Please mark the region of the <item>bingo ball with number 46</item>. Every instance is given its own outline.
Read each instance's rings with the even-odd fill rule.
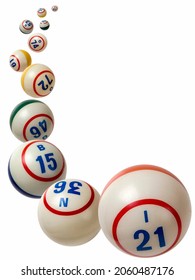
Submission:
[[[139,257],[151,257],[163,254],[171,249],[181,241],[188,229],[190,223],[191,213],[191,205],[188,193],[184,186],[178,178],[170,172],[160,167],[149,165],[138,165],[126,169],[120,172],[111,179],[106,186],[101,196],[99,206],[99,219],[101,227],[105,235],[111,243],[119,249],[128,254]]]
[[[28,41],[28,45],[31,50],[35,52],[40,52],[44,50],[46,48],[47,44],[47,40],[45,36],[43,34],[37,33],[38,34],[34,34],[29,37]]]
[[[13,110],[10,116],[10,127],[12,132],[16,138],[23,142],[31,140],[41,139],[45,140],[49,137],[53,130],[54,124],[54,117],[52,112],[50,108],[44,103],[40,101],[32,99],[34,100],[27,100],[23,101],[16,106]]]
[[[9,161],[8,168],[8,172],[10,180],[13,186],[21,193],[29,197],[36,198],[40,198],[46,189],[55,182],[59,180],[64,179],[66,175],[66,163],[63,155],[59,149],[54,145],[46,141],[33,140],[24,143],[17,148],[12,154]]]
[[[84,244],[96,236],[100,229],[98,214],[99,193],[94,188],[84,181],[69,179],[65,180],[59,181],[48,188],[43,194],[38,207],[38,219],[43,232],[52,240],[62,245],[73,246]]]
[[[26,93],[32,97],[37,98],[45,97],[46,96],[50,94],[55,84],[55,78],[54,74],[51,69],[47,66],[42,64],[32,64],[23,71],[21,78],[21,84],[23,89]]]

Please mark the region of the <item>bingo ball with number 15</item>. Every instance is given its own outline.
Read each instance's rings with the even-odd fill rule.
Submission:
[[[11,182],[14,187],[22,194],[29,197],[34,198],[40,198],[46,189],[55,182],[59,180],[64,179],[66,175],[66,163],[63,155],[59,149],[54,145],[46,141],[38,140],[33,140],[24,143],[15,149],[10,158],[8,166],[8,174]]]
[[[32,64],[23,71],[21,78],[21,84],[23,89],[26,93],[32,97],[37,98],[45,97],[46,96],[50,94],[55,84],[55,77],[53,72],[48,66],[41,64]]]
[[[187,232],[190,223],[191,215],[191,205],[189,196],[187,190],[178,178],[170,172],[160,167],[149,165],[138,165],[123,170],[114,176],[107,184],[101,196],[99,206],[99,219],[101,227],[105,235],[111,243],[119,249],[128,254],[139,257],[152,257],[160,255],[169,251],[179,243]]]
[[[100,194],[91,186],[87,183],[81,180],[66,179],[66,180],[58,181],[47,189],[42,196],[38,208],[38,219],[43,232],[52,240],[62,245],[73,246],[84,244],[96,236],[100,229],[98,217],[98,206]]]

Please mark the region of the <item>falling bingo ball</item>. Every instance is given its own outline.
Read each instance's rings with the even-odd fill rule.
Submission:
[[[34,27],[33,22],[30,20],[26,19],[22,21],[19,26],[20,31],[25,34],[28,34],[32,32]]]
[[[37,15],[40,17],[45,17],[47,13],[46,9],[44,8],[39,8],[37,11]]]
[[[23,89],[26,93],[32,97],[37,98],[43,97],[49,95],[50,93],[53,89],[55,82],[55,78],[54,74],[50,68],[45,65],[41,64],[32,64],[23,71],[21,78],[21,84]]]
[[[20,72],[24,71],[27,67],[31,65],[32,60],[30,54],[24,50],[15,50],[17,51],[13,52],[9,59],[10,67],[14,70]]]
[[[111,243],[119,249],[128,254],[139,257],[151,257],[160,255],[170,250],[181,241],[188,229],[190,223],[191,213],[191,205],[189,196],[184,186],[178,178],[168,171],[160,167],[149,165],[138,165],[126,169],[120,172],[111,179],[106,186],[101,196],[99,206],[99,219],[101,227],[105,235]]]
[[[51,185],[55,182],[59,180],[64,179],[66,175],[66,163],[63,155],[59,149],[54,145],[46,141],[33,140],[24,143],[17,148],[12,154],[9,161],[8,168],[8,174],[11,182],[14,187],[21,193],[29,197],[36,198],[40,198],[44,191]]]
[[[43,232],[52,240],[62,245],[72,246],[79,245],[87,242],[96,236],[100,229],[98,218],[98,213],[99,193],[91,186],[87,183],[81,180],[68,179],[66,180],[62,180],[55,183],[46,190],[42,196],[38,206],[38,219]]]
[[[10,118],[10,126],[11,130],[15,137],[21,141],[25,142],[26,141],[40,139],[45,140],[49,137],[53,130],[54,124],[54,117],[52,112],[50,108],[44,103],[40,101],[32,99],[34,100],[26,100],[20,103],[15,107],[11,113]]]
[[[48,30],[50,26],[49,22],[46,20],[42,20],[40,23],[39,27],[43,30]]]
[[[39,52],[43,51],[46,47],[47,45],[47,41],[46,37],[42,34],[38,33],[34,34],[33,34],[29,37],[28,41],[28,45],[31,50],[35,52]]]

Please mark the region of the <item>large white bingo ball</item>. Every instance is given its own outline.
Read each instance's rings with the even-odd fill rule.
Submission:
[[[23,89],[26,93],[32,97],[37,98],[45,97],[46,96],[50,94],[55,84],[55,77],[53,72],[48,66],[41,64],[32,64],[23,71],[21,78],[21,84]]]
[[[160,167],[149,165],[138,165],[126,169],[120,172],[111,179],[106,186],[101,196],[99,206],[99,219],[101,227],[105,235],[111,243],[119,249],[128,254],[139,257],[151,257],[163,254],[171,249],[181,241],[189,227],[191,215],[191,205],[189,196],[185,188],[178,178],[170,172]]]
[[[44,50],[46,48],[47,44],[47,39],[44,35],[40,33],[35,33],[37,34],[33,34],[29,37],[28,41],[28,45],[31,50],[35,52],[40,52]]]
[[[33,22],[30,20],[26,19],[22,21],[19,26],[20,31],[25,34],[28,34],[32,32],[34,27]]]
[[[17,51],[13,52],[9,59],[10,67],[14,70],[20,72],[24,71],[27,67],[31,65],[32,60],[30,54],[24,50],[15,50]]]
[[[59,181],[48,188],[43,194],[38,206],[38,219],[43,232],[53,241],[62,245],[73,246],[84,244],[96,236],[100,229],[98,217],[98,205],[100,196],[96,189],[91,186],[87,183],[81,180],[68,179],[66,180]]]
[[[66,163],[63,155],[59,149],[54,145],[46,141],[37,140],[33,140],[24,143],[17,148],[12,154],[9,161],[8,168],[8,174],[11,182],[14,187],[21,193],[29,197],[36,198],[40,198],[44,191],[51,185],[55,182],[59,180],[64,179],[66,175]]]
[[[52,112],[50,108],[44,103],[40,101],[32,99],[34,100],[26,100],[21,102],[15,107],[11,113],[10,118],[10,126],[11,130],[15,137],[21,141],[25,142],[26,141],[40,139],[45,140],[49,137],[53,130],[54,124],[54,117]]]

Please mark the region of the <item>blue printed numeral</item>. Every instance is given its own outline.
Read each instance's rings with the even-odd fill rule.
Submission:
[[[148,243],[150,239],[150,235],[147,230],[139,229],[141,230],[137,230],[134,234],[134,239],[140,239],[140,235],[141,237],[143,234],[143,239],[141,243],[136,247],[137,251],[143,251],[152,250],[152,246],[147,246]],[[158,236],[159,247],[165,247],[166,245],[164,234],[163,227],[161,226],[154,231],[154,234]]]
[[[48,154],[44,154],[44,158],[43,156],[38,156],[36,159],[37,163],[38,161],[40,166],[41,172],[42,174],[46,173],[46,166],[49,170],[54,171],[55,171],[57,167],[57,163],[54,157],[54,154],[52,153],[46,153]],[[44,159],[46,160],[47,166],[46,165]]]
[[[47,122],[44,120],[40,122],[39,121],[38,125],[40,128],[40,129],[38,127],[34,126],[33,125],[30,129],[30,133],[35,137],[33,138],[39,138],[41,135],[41,131],[40,131],[41,128],[43,132],[46,132],[47,130]],[[43,138],[45,139],[48,137],[46,136]]]
[[[79,187],[82,187],[82,183],[77,181],[71,181],[69,184],[69,188],[67,192],[71,194],[80,195],[80,191],[77,191],[81,188]],[[58,194],[59,193],[63,192],[65,190],[67,183],[66,181],[61,181],[57,183],[56,183],[54,187],[55,188],[54,193]]]
[[[46,82],[49,84],[46,84],[44,80],[41,80],[38,84],[38,86],[41,86],[42,90],[47,90],[50,84],[51,85],[53,81],[51,78],[51,81],[47,75],[45,75]]]

